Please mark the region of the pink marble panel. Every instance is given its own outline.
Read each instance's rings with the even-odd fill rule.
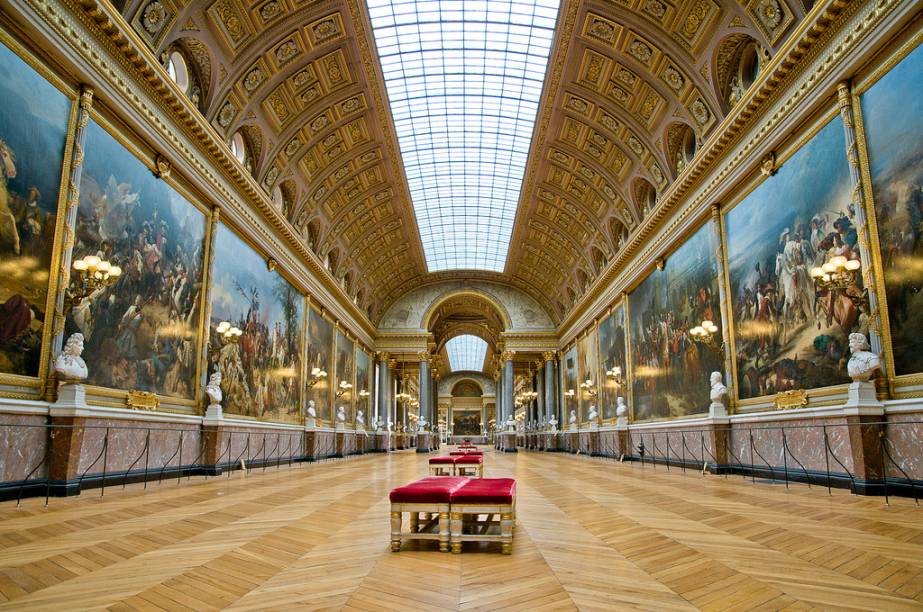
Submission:
[[[46,453],[49,433],[45,426],[46,418],[42,415],[0,414],[0,482],[19,481],[25,479],[34,468],[35,470],[30,479],[44,478],[47,473]]]
[[[702,462],[703,448],[706,461],[713,462],[712,456],[716,453],[712,447],[710,428],[691,426],[680,430],[673,428],[660,430],[658,429],[630,430],[629,446],[631,454],[638,455],[638,445],[643,441],[645,449],[645,458],[669,459],[679,461],[684,459],[688,462]]]
[[[888,415],[885,439],[887,451],[890,455],[890,459],[885,455],[887,475],[892,478],[903,478],[903,474],[894,464],[896,463],[911,478],[917,480],[923,480],[923,414]]]
[[[119,419],[88,419],[85,424],[77,475],[129,470],[143,470],[146,464],[148,470],[161,469],[166,464],[171,467],[192,464],[199,455],[201,440],[199,425],[194,423],[152,423],[148,426]],[[182,436],[182,456],[178,453]],[[105,442],[108,434],[108,449]]]
[[[739,463],[743,465],[770,466],[784,470],[786,460],[790,471],[800,471],[799,461],[808,471],[825,471],[829,468],[831,473],[855,472],[848,427],[844,418],[826,420],[812,419],[785,421],[783,438],[783,425],[761,424],[757,425],[733,424],[729,437],[729,463]],[[830,452],[825,449],[824,432],[825,425]],[[788,446],[789,455],[783,457],[784,445]]]

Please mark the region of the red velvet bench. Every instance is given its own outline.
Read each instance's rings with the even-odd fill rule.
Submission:
[[[483,456],[483,453],[480,451],[450,451],[449,454],[451,456],[468,456],[472,455],[477,456]]]
[[[455,476],[455,458],[451,456],[440,456],[438,457],[433,457],[429,459],[429,467],[430,475],[437,476]]]
[[[500,542],[502,554],[511,554],[515,513],[516,483],[514,479],[505,478],[487,479],[481,478],[469,480],[450,494],[451,520],[450,529],[451,548],[453,553],[461,553],[462,543],[468,541]],[[494,515],[499,515],[499,521],[494,519]],[[482,514],[487,518],[481,519]]]
[[[460,476],[470,476],[479,478],[483,478],[483,455],[479,454],[466,454],[458,456],[451,457],[454,461],[455,475]]]
[[[448,552],[450,543],[449,518],[451,494],[460,489],[470,479],[450,476],[429,476],[404,486],[393,489],[390,494],[391,508],[391,551],[398,552],[403,541],[414,539],[438,540],[440,552]],[[408,531],[402,531],[402,517],[405,512],[410,514]],[[423,512],[422,524],[420,517]]]

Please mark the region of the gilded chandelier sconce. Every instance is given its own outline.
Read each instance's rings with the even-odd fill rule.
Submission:
[[[580,386],[586,396],[591,399],[596,398],[598,394],[598,390],[596,387],[595,382],[588,378],[586,381],[580,384]]]
[[[720,344],[715,337],[719,329],[715,323],[709,320],[703,320],[701,324],[689,330],[690,335],[695,339],[714,351],[723,359],[725,352],[725,346],[723,340]]]
[[[622,369],[620,366],[615,366],[609,370],[607,370],[605,374],[607,379],[613,381],[615,385],[622,386],[624,383],[624,379]]]
[[[70,285],[67,289],[65,300],[65,313],[97,290],[114,285],[123,272],[120,267],[93,255],[89,255],[75,261],[72,265],[74,272],[70,279]]]
[[[352,384],[345,381],[340,381],[334,397],[339,398],[347,393],[353,388]]]
[[[322,370],[317,367],[312,368],[310,375],[311,377],[306,383],[307,388],[312,388],[316,385],[321,381],[327,377],[327,372]]]
[[[859,289],[858,281],[860,277],[861,261],[857,259],[848,259],[844,256],[838,255],[829,258],[822,266],[812,268],[810,274],[814,283],[816,293],[831,292],[836,292],[846,296],[856,305],[860,304],[866,299],[867,289]],[[849,291],[849,287],[855,287],[857,291]]]
[[[242,330],[227,321],[222,321],[217,325],[216,329],[219,345],[215,347],[209,342],[208,351],[208,355],[210,360],[214,359],[223,347],[229,344],[237,344],[240,338],[243,334]]]

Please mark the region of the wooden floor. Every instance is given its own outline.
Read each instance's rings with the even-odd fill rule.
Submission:
[[[389,552],[389,489],[426,473],[426,457],[409,452],[370,456],[187,482],[108,489],[102,499],[97,490],[72,499],[26,500],[20,510],[12,503],[0,503],[0,608],[20,610],[297,609],[375,610],[480,609],[560,610],[625,609],[669,610],[720,609],[835,609],[900,610],[923,609],[923,509],[904,499],[885,501],[816,487],[754,484],[739,477],[724,478],[574,456],[535,453],[501,454],[486,452],[487,476],[514,476],[518,481],[518,513],[513,556],[501,556],[497,549],[469,550],[460,555],[440,553],[422,543],[398,553]]]

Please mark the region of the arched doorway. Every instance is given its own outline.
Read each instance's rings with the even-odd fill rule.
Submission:
[[[472,379],[464,379],[456,382],[451,391],[451,402],[449,410],[450,432],[455,436],[480,436],[483,429],[483,388],[478,382]]]

